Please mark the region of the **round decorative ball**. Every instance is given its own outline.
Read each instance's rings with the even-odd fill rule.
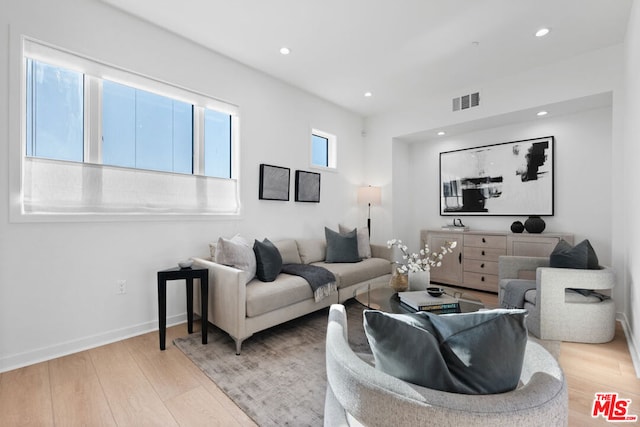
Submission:
[[[524,226],[527,232],[532,233],[538,234],[543,232],[546,226],[546,224],[542,218],[538,216],[531,216],[525,221]]]
[[[510,228],[513,233],[522,233],[525,229],[525,228],[524,224],[520,221],[514,221],[511,225],[511,227]]]

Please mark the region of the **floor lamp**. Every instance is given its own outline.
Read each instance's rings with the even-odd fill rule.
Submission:
[[[371,232],[371,215],[370,217],[371,209],[371,205],[381,205],[381,187],[379,187],[368,185],[370,186],[358,187],[357,200],[358,204],[368,204],[368,212],[367,225],[370,238]]]

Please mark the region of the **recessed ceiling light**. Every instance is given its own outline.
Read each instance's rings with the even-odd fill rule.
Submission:
[[[536,37],[543,37],[547,35],[550,31],[550,29],[548,28],[540,28],[535,34]]]
[[[368,91],[369,92],[365,92],[364,95],[366,97],[372,97],[373,93],[372,95],[372,92]]]
[[[290,49],[286,47],[282,47],[280,50],[280,53],[283,55],[287,55],[291,53]]]
[[[539,111],[537,114],[537,116],[544,116],[548,114],[548,112],[546,111]]]
[[[442,136],[446,134],[447,133],[443,131],[439,131],[437,134],[438,136]]]

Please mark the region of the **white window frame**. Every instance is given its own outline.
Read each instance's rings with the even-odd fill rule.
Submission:
[[[333,134],[314,128],[312,128],[310,133],[309,144],[309,160],[310,168],[326,171],[337,171],[338,166],[337,163],[337,137]],[[312,136],[315,135],[327,139],[327,155],[328,165],[326,166],[317,165],[313,163],[313,145]]]
[[[10,81],[19,82],[10,92],[11,105],[20,107],[11,109],[10,150],[10,220],[14,222],[73,220],[112,217],[116,219],[134,216],[138,219],[172,216],[207,217],[216,216],[227,217],[240,215],[239,186],[240,154],[240,124],[238,107],[204,94],[76,54],[72,52],[20,35],[18,43],[11,44],[11,57],[17,64],[11,68]],[[84,162],[80,164],[81,174],[86,175],[107,174],[129,180],[136,176],[135,181],[166,182],[166,186],[176,193],[178,200],[184,194],[172,210],[171,202],[163,201],[156,207],[142,188],[137,191],[156,209],[137,209],[133,203],[130,209],[113,210],[108,206],[98,206],[96,210],[88,204],[84,210],[77,204],[71,211],[54,209],[48,211],[41,206],[34,211],[32,206],[25,210],[25,184],[29,185],[28,190],[32,192],[34,179],[44,172],[33,173],[33,167],[48,171],[55,170],[72,175],[69,171],[79,166],[63,161],[26,157],[26,57],[31,59],[83,73],[85,89],[84,104]],[[193,175],[115,167],[101,164],[102,124],[102,80],[108,80],[192,104],[194,108],[193,138]],[[231,115],[231,175],[229,179],[204,176],[204,113],[207,108]],[[222,202],[215,202],[216,191],[223,191]],[[93,188],[83,193],[93,193]]]

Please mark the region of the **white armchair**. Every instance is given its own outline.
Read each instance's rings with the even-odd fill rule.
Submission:
[[[486,395],[472,395],[444,392],[411,384],[380,371],[353,352],[348,342],[346,311],[343,305],[335,304],[330,307],[326,341],[327,390],[325,403],[324,426],[416,426],[420,425],[461,426],[489,425],[494,427],[505,426],[566,426],[568,421],[568,397],[566,380],[558,363],[541,345],[531,341],[527,343],[521,376],[521,385],[515,390],[503,393]]]
[[[589,289],[597,292],[608,291],[615,286],[615,276],[611,268],[604,266],[596,270],[590,270],[548,267],[550,258],[505,256],[500,256],[499,261],[499,302],[502,304],[507,284],[514,279],[535,279],[535,288],[524,293],[524,308],[528,310],[527,327],[533,334],[542,339],[592,343],[600,343],[612,341],[615,331],[615,304],[611,298],[602,300],[596,296],[577,293],[567,289]]]

